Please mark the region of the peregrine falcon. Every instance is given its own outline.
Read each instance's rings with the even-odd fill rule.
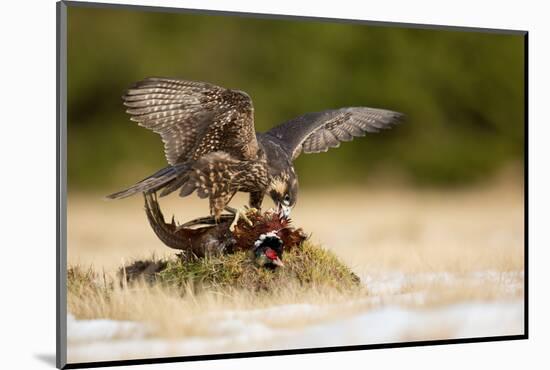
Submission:
[[[298,181],[292,162],[302,153],[315,153],[324,152],[356,137],[391,127],[400,121],[402,114],[394,111],[364,107],[351,107],[304,114],[262,133],[255,132],[254,123],[254,110],[251,98],[243,91],[228,89],[208,83],[166,78],[146,78],[129,88],[123,99],[132,121],[159,134],[164,144],[165,155],[169,165],[127,189],[108,195],[110,199],[123,198],[138,193],[151,193],[160,192],[161,197],[178,190],[181,198],[196,192],[200,198],[209,198],[210,214],[218,219],[237,191],[250,193],[249,207],[260,209],[264,196],[268,193],[282,214],[288,215],[297,201]]]

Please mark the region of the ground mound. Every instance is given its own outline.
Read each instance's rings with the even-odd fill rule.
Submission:
[[[157,283],[180,287],[187,289],[191,288],[195,291],[206,289],[245,289],[251,291],[274,290],[297,285],[302,287],[331,288],[341,290],[352,288],[359,285],[359,278],[331,252],[310,242],[305,242],[301,245],[284,254],[284,267],[270,269],[254,266],[249,254],[245,252],[200,258],[178,256],[167,260],[143,260],[137,261],[120,269],[119,274],[121,281],[130,284],[144,280],[151,284]]]

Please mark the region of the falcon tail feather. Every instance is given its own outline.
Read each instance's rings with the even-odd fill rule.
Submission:
[[[189,166],[185,164],[179,164],[163,168],[152,175],[142,180],[128,188],[106,196],[107,199],[122,199],[138,193],[147,193],[154,192],[169,185],[180,175],[188,171]]]

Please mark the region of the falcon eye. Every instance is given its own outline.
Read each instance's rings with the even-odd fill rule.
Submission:
[[[284,203],[288,205],[290,201],[290,198],[289,194],[286,194],[284,197],[283,202],[284,200]]]

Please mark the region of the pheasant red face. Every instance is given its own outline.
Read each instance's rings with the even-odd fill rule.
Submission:
[[[269,248],[268,247],[265,251],[265,254],[268,259],[272,261],[270,262],[277,266],[282,267],[285,265],[283,263],[277,254],[273,249]]]
[[[265,251],[265,254],[269,259],[274,260],[278,258],[277,254],[273,249],[269,248]]]

